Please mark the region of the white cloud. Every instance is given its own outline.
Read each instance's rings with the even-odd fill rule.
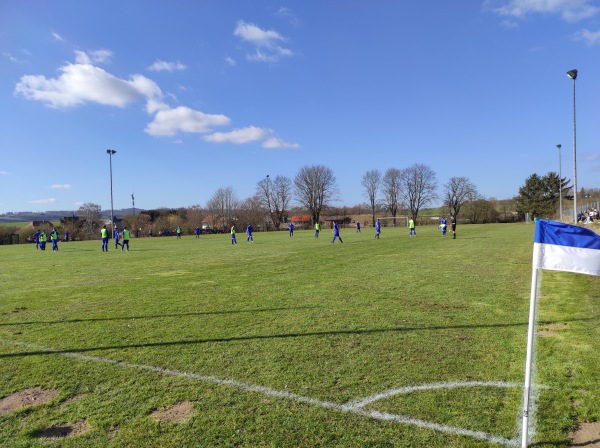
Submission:
[[[75,51],[76,63],[59,67],[59,77],[47,78],[42,75],[23,75],[15,87],[15,95],[20,95],[27,99],[41,102],[53,108],[66,108],[78,106],[87,103],[94,103],[123,108],[138,100],[146,100],[146,112],[154,118],[146,125],[145,132],[152,136],[171,136],[181,133],[211,134],[205,136],[205,140],[220,143],[226,142],[240,144],[263,140],[262,146],[266,148],[298,148],[297,144],[287,143],[275,137],[272,130],[250,126],[227,132],[214,132],[214,128],[231,125],[230,118],[222,114],[208,114],[183,106],[173,108],[164,102],[165,95],[154,81],[142,75],[136,74],[127,79],[121,79],[92,64],[93,61],[107,60],[113,53],[107,50],[100,50],[92,52]],[[278,47],[273,47],[270,54],[288,55],[289,50]],[[50,188],[61,189],[70,188],[69,184],[54,184]]]
[[[298,19],[292,11],[291,9],[285,7],[281,7],[277,12],[276,15],[278,16],[287,18],[293,26],[297,27],[300,23]]]
[[[233,130],[229,132],[218,132],[202,137],[207,141],[218,143],[226,143],[241,144],[264,139],[269,135],[271,131],[252,126]]]
[[[148,111],[156,112],[154,119],[146,127],[145,132],[153,136],[170,136],[174,135],[178,132],[195,133],[206,133],[211,132],[213,127],[218,126],[224,126],[230,124],[230,119],[224,115],[219,115],[205,114],[187,107],[181,106],[176,108],[172,108],[158,102],[154,102],[146,107]]]
[[[271,149],[292,148],[298,148],[300,145],[285,142],[277,137],[273,136],[273,130],[261,128],[253,126],[248,126],[248,127],[236,129],[229,132],[217,132],[203,137],[204,140],[217,143],[222,143],[243,144],[263,140],[262,147]]]
[[[574,34],[574,40],[580,40],[585,42],[590,45],[600,44],[600,30],[594,32],[587,29],[583,29]]]
[[[227,56],[224,58],[226,63],[231,66],[235,66],[236,65],[236,61],[232,58],[229,56]]]
[[[4,56],[10,60],[11,62],[16,63],[20,63],[24,62],[14,56],[11,54],[6,52],[2,54]]]
[[[9,173],[5,171],[0,171],[0,175],[8,175]]]
[[[93,50],[89,52],[88,52],[90,56],[92,61],[98,63],[105,63],[109,61],[113,54],[110,50],[102,49],[98,49],[100,50]]]
[[[254,24],[241,21],[239,21],[234,31],[234,35],[251,44],[256,47],[256,53],[252,55],[247,55],[247,59],[255,61],[267,61],[271,62],[276,61],[283,56],[292,56],[294,52],[279,45],[281,42],[285,42],[287,39],[280,35],[278,32],[270,30],[263,30]]]
[[[78,50],[75,50],[76,60],[76,64],[91,64],[92,62],[97,63],[105,63],[109,61],[113,54],[110,50],[102,49],[98,50],[93,50],[86,52]]]
[[[56,41],[60,41],[60,42],[64,41],[63,37],[58,34],[59,33],[53,32],[52,31],[52,36]]]
[[[148,67],[148,70],[153,71],[167,71],[169,72],[186,70],[187,66],[179,62],[169,62],[160,60],[156,60],[152,65]]]
[[[48,204],[57,202],[57,199],[55,198],[48,198],[46,199],[40,199],[28,201],[28,203],[35,204]]]
[[[596,153],[584,153],[583,159],[586,161],[591,162],[600,160],[600,154]]]
[[[52,189],[70,189],[71,187],[71,185],[69,184],[54,184],[49,187]]]
[[[296,149],[300,147],[300,145],[296,143],[289,143],[275,137],[270,137],[263,142],[262,147],[270,149]]]
[[[566,22],[573,22],[592,17],[600,13],[600,7],[594,5],[594,0],[490,0],[486,0],[486,7],[501,15],[519,18],[523,18],[530,14],[542,13],[551,14],[559,14]]]
[[[118,107],[124,107],[141,98],[153,98],[162,96],[162,92],[155,82],[141,75],[134,75],[128,80],[120,79],[100,68],[90,64],[90,57],[87,53],[76,51],[76,57],[78,63],[65,65],[59,69],[61,73],[57,78],[47,78],[42,75],[23,75],[15,88],[15,93],[23,96],[28,99],[42,102],[53,108],[68,108],[89,102]]]

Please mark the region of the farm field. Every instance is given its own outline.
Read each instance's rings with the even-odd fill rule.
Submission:
[[[417,227],[417,237],[409,238],[407,228],[383,228],[380,240],[373,239],[373,229],[342,229],[343,242],[331,243],[331,230],[323,230],[317,240],[311,231],[254,233],[255,243],[247,243],[243,232],[238,232],[238,245],[231,245],[229,235],[212,235],[132,239],[129,253],[109,245],[109,253],[100,252],[100,241],[60,243],[58,253],[37,251],[33,245],[0,246],[0,447],[482,447],[519,446],[534,226],[525,224],[459,225],[457,239],[442,237],[436,227]],[[580,423],[600,421],[600,277],[543,271],[539,295],[534,380],[536,394],[533,439],[537,447],[569,447],[568,432]],[[7,400],[22,391],[48,396],[48,401],[32,400],[9,410]]]

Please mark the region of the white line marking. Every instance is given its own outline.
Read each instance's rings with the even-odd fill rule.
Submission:
[[[470,382],[455,382],[437,383],[393,389],[347,403],[351,407],[361,408],[376,401],[400,394],[405,394],[425,390],[446,389],[462,387],[489,387],[512,388],[520,387],[520,385],[513,383],[493,381],[491,382],[472,381]]]
[[[380,399],[400,393],[408,393],[413,391],[455,387],[484,386],[511,387],[518,387],[509,383],[499,382],[442,383],[409,387],[390,390],[346,404],[341,404],[320,400],[262,386],[249,384],[225,378],[221,378],[146,365],[134,364],[128,362],[91,356],[44,347],[30,343],[0,339],[0,343],[11,346],[22,347],[73,358],[80,360],[114,365],[138,370],[147,371],[173,376],[193,379],[203,382],[232,387],[242,390],[294,401],[337,411],[347,412],[382,421],[388,421],[411,425],[450,434],[467,436],[486,441],[507,447],[519,447],[520,438],[510,439],[481,432],[429,422],[401,415],[363,409],[364,406]]]

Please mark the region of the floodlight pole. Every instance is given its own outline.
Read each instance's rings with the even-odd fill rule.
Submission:
[[[267,174],[265,179],[266,183],[266,195],[268,210],[268,215],[272,222],[272,217],[270,199],[270,178],[269,174]],[[265,230],[268,231],[268,228],[269,224],[267,220],[265,227]]]
[[[110,174],[110,182],[111,204],[111,239],[115,238],[114,237],[114,217],[113,198],[113,194],[112,173],[112,157],[116,152],[116,150],[108,149],[105,151],[109,154]]]
[[[562,181],[561,160],[561,144],[557,144],[559,159],[559,211],[560,221],[562,222],[563,215],[562,196]]]
[[[577,169],[576,146],[576,79],[579,72],[575,69],[574,69],[567,72],[568,77],[573,80],[573,156],[574,178],[574,182],[573,186],[574,190],[573,195],[573,220],[574,224],[577,224]]]

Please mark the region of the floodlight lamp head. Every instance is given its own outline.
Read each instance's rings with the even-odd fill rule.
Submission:
[[[560,144],[558,144],[556,145],[559,150],[560,150],[562,145]]]
[[[116,150],[108,149],[106,150],[107,154],[114,155],[116,152]]]
[[[576,69],[575,69],[568,71],[567,74],[571,79],[575,80],[577,78],[578,72]]]

